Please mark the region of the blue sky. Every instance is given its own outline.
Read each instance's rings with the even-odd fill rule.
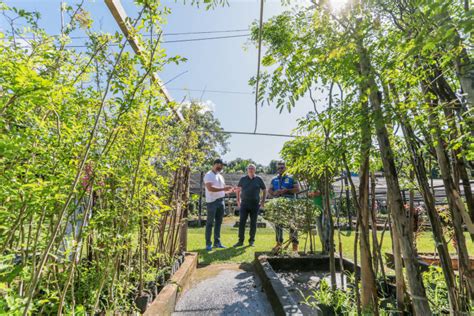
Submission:
[[[256,74],[257,62],[257,49],[244,37],[205,41],[163,44],[169,55],[181,55],[189,60],[184,64],[167,66],[160,75],[164,82],[187,70],[187,73],[168,84],[172,96],[179,101],[186,97],[190,99],[200,99],[210,105],[215,115],[220,121],[225,130],[252,132],[254,127],[254,94],[228,94],[174,90],[175,89],[220,90],[252,93],[252,90],[247,81]],[[230,6],[217,8],[209,11],[189,5],[184,5],[182,1],[166,1],[161,4],[171,8],[172,12],[167,19],[167,24],[162,27],[166,33],[245,29],[259,17],[259,0],[246,0],[230,1]],[[228,160],[238,157],[253,159],[259,163],[267,164],[270,160],[279,158],[279,152],[287,138],[243,135],[232,135],[230,139],[230,152],[223,157]],[[280,114],[275,107],[266,105],[259,108],[258,132],[288,134],[296,127],[297,120],[313,108],[313,104],[306,99],[302,99],[291,113],[284,112]],[[40,25],[52,34],[58,34],[60,29],[60,0],[6,0],[7,5],[38,11],[42,14]],[[94,21],[93,29],[108,32],[114,32],[119,29],[103,1],[85,0],[86,7]],[[265,4],[264,18],[267,19],[285,10],[278,0],[267,0]],[[228,35],[234,34],[211,34],[209,35],[198,35],[168,36],[163,40],[169,40]],[[131,0],[121,0],[129,16],[135,16],[136,8]],[[5,20],[0,17],[0,28],[6,28]],[[73,4],[77,1],[65,0],[69,4]],[[81,44],[77,39],[74,44]]]

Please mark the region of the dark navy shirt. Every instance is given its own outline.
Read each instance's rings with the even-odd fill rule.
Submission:
[[[293,189],[295,186],[295,182],[294,178],[288,175],[284,175],[282,176],[278,175],[271,180],[271,186],[273,191],[276,191],[282,189]],[[289,197],[293,197],[293,194],[289,193],[291,194],[286,194],[282,196]]]
[[[261,177],[257,176],[251,179],[248,175],[243,177],[239,180],[238,187],[241,187],[241,199],[242,203],[249,204],[258,204],[260,199],[260,190],[266,190],[266,187]]]

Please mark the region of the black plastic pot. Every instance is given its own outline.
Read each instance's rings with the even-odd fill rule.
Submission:
[[[332,306],[324,304],[318,304],[318,306],[321,311],[323,316],[335,316],[336,314],[335,310]]]
[[[161,285],[157,285],[157,293],[159,294],[162,289],[164,288],[164,286],[162,283]]]
[[[171,274],[177,273],[175,272],[178,270],[180,266],[180,264],[178,260],[176,260],[173,265],[172,267],[172,271]]]
[[[153,298],[157,296],[158,294],[157,283],[153,281],[149,281],[151,282],[147,282],[146,288],[149,290],[152,295]]]
[[[151,295],[148,293],[141,293],[143,294],[135,298],[135,304],[142,314],[143,313],[145,312],[148,306],[148,305],[152,300]]]
[[[159,286],[160,286],[164,285],[166,281],[165,276],[164,274],[159,274],[156,278],[156,280]]]

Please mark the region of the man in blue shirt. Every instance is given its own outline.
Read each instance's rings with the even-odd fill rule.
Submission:
[[[298,182],[294,180],[292,176],[285,174],[286,168],[284,161],[277,164],[277,171],[278,175],[272,179],[270,187],[268,192],[271,197],[277,197],[294,198],[296,193],[300,192],[300,188]],[[283,228],[278,225],[275,226],[276,236],[276,245],[273,249],[273,252],[277,253],[280,249],[282,245],[283,241]],[[298,251],[298,234],[296,230],[290,229],[290,238],[293,245],[293,251],[296,252]]]

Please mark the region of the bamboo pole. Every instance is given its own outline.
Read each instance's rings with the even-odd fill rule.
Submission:
[[[104,0],[105,4],[106,4],[121,30],[129,42],[131,46],[134,51],[139,57],[143,57],[143,53],[144,51],[140,43],[137,38],[134,34],[131,27],[130,23],[128,21],[128,17],[122,5],[120,0]],[[160,78],[157,73],[151,73],[151,76],[153,83],[157,84],[159,90],[162,94],[167,104],[174,102],[165,85]],[[169,107],[177,117],[179,121],[183,121],[183,118],[180,112],[172,106]]]

